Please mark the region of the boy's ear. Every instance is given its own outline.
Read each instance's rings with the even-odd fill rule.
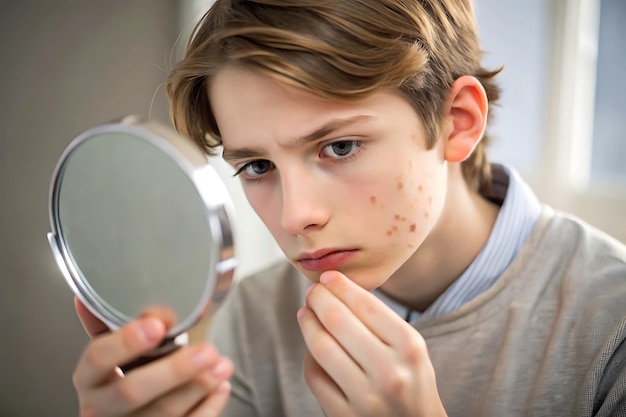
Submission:
[[[444,156],[447,162],[461,162],[468,158],[483,136],[486,126],[488,110],[488,102],[485,90],[482,85],[474,76],[462,76],[453,83],[448,99],[446,118],[451,121],[451,125],[446,131]]]

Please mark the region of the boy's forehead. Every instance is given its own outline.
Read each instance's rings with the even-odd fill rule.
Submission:
[[[398,115],[393,114],[398,105],[407,104],[406,98],[400,92],[384,90],[372,94],[360,99],[350,100],[333,100],[317,96],[303,89],[282,83],[267,75],[251,69],[228,65],[224,67],[215,75],[210,90],[211,106],[225,149],[250,146],[262,143],[273,143],[285,149],[298,148],[331,134],[352,131],[359,129],[364,132],[389,123]]]
[[[278,97],[295,101],[305,101],[318,102],[321,104],[327,104],[331,101],[313,93],[278,80],[258,70],[238,65],[225,65],[216,72],[209,87],[209,93],[211,101],[218,105],[220,101],[227,100],[245,99],[247,101],[259,100],[270,97],[274,99]]]
[[[290,124],[304,112],[312,108],[315,102],[320,102],[319,107],[333,107],[309,93],[284,84],[261,72],[235,66],[225,66],[214,76],[209,92],[212,110],[223,140],[244,135],[260,134],[262,130],[274,129],[278,130]],[[281,118],[282,113],[285,117]]]
[[[337,98],[330,98],[322,92],[316,93],[311,90],[296,86],[292,83],[282,82],[278,77],[273,77],[257,70],[243,66],[229,64],[219,69],[213,77],[209,85],[209,94],[212,110],[217,113],[222,108],[230,105],[239,109],[243,105],[264,105],[276,107],[283,103],[289,103],[295,105],[305,105],[309,107],[317,107],[334,111],[359,107],[377,107],[377,103],[383,100],[385,96],[392,95],[406,100],[406,96],[397,90],[381,89],[364,96],[343,99]]]
[[[230,148],[244,146],[259,145],[269,140],[284,149],[293,149],[302,147],[333,132],[358,124],[366,123],[374,117],[366,112],[356,103],[344,103],[321,98],[305,91],[276,81],[268,76],[256,72],[227,69],[217,76],[211,94],[212,109],[222,137],[226,159],[235,159],[245,156],[244,153],[261,153],[257,151],[229,153]]]

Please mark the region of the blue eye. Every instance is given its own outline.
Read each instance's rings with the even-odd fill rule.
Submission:
[[[241,175],[239,174],[243,173],[249,178],[256,178],[261,176],[267,173],[274,166],[271,162],[267,160],[258,160],[247,163],[238,169],[234,176]]]
[[[360,142],[355,140],[346,140],[344,141],[339,141],[331,143],[327,145],[322,149],[322,153],[326,156],[339,159],[349,157],[358,147],[362,146]]]

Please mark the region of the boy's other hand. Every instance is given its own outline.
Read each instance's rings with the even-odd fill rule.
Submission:
[[[312,285],[306,293],[306,305],[298,313],[299,324],[310,353],[305,360],[304,369],[306,381],[328,417],[407,416],[447,416],[438,394],[433,367],[429,358],[425,341],[417,331],[372,294],[354,283],[341,273],[334,271],[322,273],[319,284]]]

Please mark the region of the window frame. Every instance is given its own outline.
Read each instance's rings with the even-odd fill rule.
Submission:
[[[540,174],[532,185],[541,199],[557,209],[570,212],[626,243],[626,187],[616,182],[602,182],[591,178],[593,139],[593,127],[601,0],[553,0],[551,13],[553,30],[551,71],[547,91],[547,111],[544,154],[540,163]]]

